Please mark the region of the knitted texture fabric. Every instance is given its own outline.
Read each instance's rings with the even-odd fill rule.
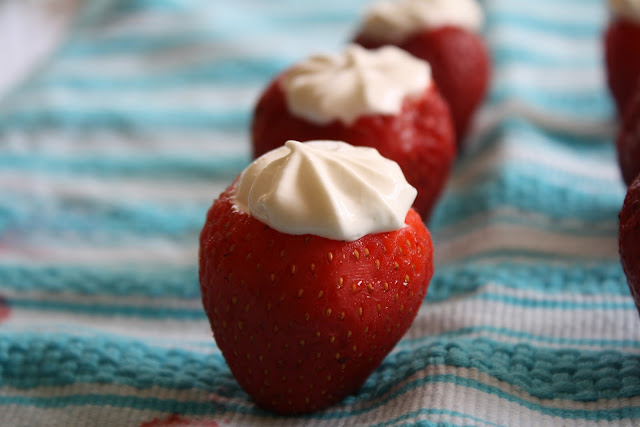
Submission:
[[[298,417],[279,417],[257,408],[234,379],[214,341],[200,299],[197,268],[198,238],[209,205],[250,161],[249,125],[256,98],[277,73],[309,54],[341,50],[353,36],[368,1],[234,0],[90,0],[83,2],[66,35],[44,61],[0,98],[0,425],[6,426],[277,425],[351,426],[442,425],[516,426],[539,425],[640,425],[640,320],[617,255],[618,215],[626,191],[616,163],[614,109],[606,87],[601,37],[610,15],[601,0],[486,0],[481,3],[487,17],[483,34],[491,53],[494,79],[445,190],[428,225],[435,244],[435,276],[413,326],[358,393],[323,411]]]

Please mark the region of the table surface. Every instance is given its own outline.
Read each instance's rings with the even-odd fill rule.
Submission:
[[[3,425],[144,425],[155,420],[156,424],[241,425],[541,425],[640,424],[640,321],[620,266],[617,249],[617,216],[625,193],[612,143],[616,123],[604,76],[601,35],[609,17],[603,0],[485,0],[485,36],[492,55],[493,77],[490,91],[429,226],[434,240],[436,271],[417,321],[357,394],[322,412],[302,417],[280,418],[256,408],[234,380],[213,340],[201,305],[197,275],[197,238],[210,203],[250,161],[249,123],[257,96],[276,73],[312,53],[342,50],[354,33],[367,1],[236,0],[232,2],[199,0],[96,0],[83,3],[65,37],[34,71],[0,98],[0,411]]]

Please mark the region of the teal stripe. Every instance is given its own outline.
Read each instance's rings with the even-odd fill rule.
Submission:
[[[475,179],[472,186],[461,191],[444,193],[435,210],[429,226],[435,232],[441,227],[449,226],[472,216],[482,214],[487,215],[497,209],[509,207],[535,214],[541,214],[552,220],[575,220],[585,222],[609,221],[617,217],[624,195],[619,189],[609,185],[609,192],[605,192],[607,185],[603,182],[600,186],[603,191],[596,193],[573,188],[572,180],[581,179],[567,175],[563,177],[562,172],[553,170],[554,176],[558,175],[564,182],[558,183],[548,181],[548,176],[533,173],[536,168],[530,167],[532,173],[527,176],[524,164],[514,163],[500,166]],[[536,169],[544,171],[543,167]]]
[[[559,56],[553,53],[547,53],[529,49],[525,46],[517,45],[512,46],[500,43],[499,45],[490,46],[490,51],[493,65],[496,70],[503,66],[515,63],[527,65],[539,69],[548,68],[553,69],[572,68],[577,68],[594,69],[601,65],[601,60],[594,50],[593,55],[586,55],[568,54],[564,56]]]
[[[167,12],[179,12],[185,10],[191,10],[197,4],[203,5],[207,3],[202,1],[194,1],[192,0],[188,2],[171,0],[130,0],[128,1],[120,1],[116,9],[118,13],[127,14],[132,13],[160,11]]]
[[[575,16],[565,17],[558,16],[558,19],[551,20],[524,13],[512,11],[503,11],[495,8],[486,10],[486,18],[485,27],[495,29],[506,26],[521,29],[531,30],[547,34],[556,34],[572,38],[592,38],[600,35],[605,21],[604,16],[602,22],[588,22],[584,19]]]
[[[612,311],[623,310],[631,310],[635,312],[636,308],[634,302],[631,298],[625,302],[612,302],[608,301],[594,302],[559,301],[553,300],[537,299],[492,293],[481,293],[483,294],[470,296],[469,299],[481,300],[502,303],[516,306],[520,306],[524,308],[536,308],[554,310],[574,311],[585,310],[608,310]]]
[[[7,298],[8,305],[15,309],[26,309],[44,311],[64,312],[70,314],[76,314],[92,316],[103,316],[116,315],[151,319],[158,318],[168,318],[187,321],[205,319],[205,314],[202,308],[175,308],[163,306],[159,304],[145,306],[82,302],[57,301],[53,295],[44,299],[15,296]],[[478,310],[483,308],[482,301],[486,301],[530,309],[534,308],[540,309],[574,311],[593,310],[616,312],[622,310],[637,311],[631,298],[624,302],[611,302],[606,300],[606,295],[602,295],[602,301],[584,302],[577,302],[573,300],[557,300],[516,296],[490,292],[481,292],[468,296],[468,299],[478,301]],[[437,303],[427,295],[426,300],[430,304]]]
[[[483,262],[456,264],[452,266],[437,266],[429,288],[427,303],[435,303],[466,294],[478,292],[489,282],[510,289],[535,291],[545,294],[569,293],[580,295],[629,295],[626,279],[618,260],[607,262],[599,261],[592,263],[573,263],[569,265],[541,262]],[[198,298],[200,292],[197,267],[165,267],[152,270],[122,266],[48,265],[31,265],[2,263],[0,267],[0,288],[28,292],[56,292],[81,295],[123,296],[127,295],[160,298],[174,297],[184,299]]]
[[[48,202],[26,195],[5,194],[6,198],[0,205],[0,232],[21,234],[33,237],[40,235],[55,236],[72,234],[80,237],[83,243],[90,242],[109,246],[122,244],[128,240],[139,238],[154,238],[169,239],[176,244],[192,243],[196,240],[204,222],[206,213],[217,194],[212,192],[210,201],[204,203],[168,202],[164,204],[149,202],[134,203],[115,200],[110,201],[65,199]]]
[[[568,5],[595,8],[599,10],[603,10],[603,4],[601,0],[540,0],[534,3],[542,8],[547,8],[552,5],[553,5],[559,9],[564,5]],[[530,5],[532,4],[527,0],[483,0],[482,5],[483,3],[485,9],[489,9],[491,10],[502,7],[503,2],[516,5],[520,3]]]
[[[314,418],[335,419],[365,413],[413,390],[437,383],[447,382],[489,393],[547,415],[594,420],[613,420],[640,416],[640,407],[629,407],[620,409],[578,410],[545,407],[478,381],[449,374],[429,376],[408,382],[399,388],[394,388],[401,382],[430,366],[451,366],[465,368],[474,368],[539,398],[556,398],[586,402],[602,399],[613,399],[636,396],[640,390],[640,361],[637,355],[623,355],[614,351],[598,352],[539,349],[523,345],[498,344],[486,339],[459,342],[443,341],[427,346],[391,354],[373,374],[357,395],[348,397],[343,403],[361,406],[369,402],[375,402],[363,409],[344,412],[340,411],[308,416]],[[5,373],[4,385],[28,389],[42,385],[59,386],[67,384],[96,382],[131,385],[137,387],[191,388],[216,391],[230,398],[247,399],[229,373],[221,357],[194,354],[178,350],[153,349],[144,345],[127,341],[105,340],[95,337],[91,341],[63,336],[57,338],[19,335],[0,337],[0,365]],[[233,411],[245,411],[244,405],[228,404],[223,409]],[[44,405],[57,401],[53,399],[42,399]],[[189,409],[181,408],[180,413],[189,413]],[[255,411],[252,406],[245,409]]]
[[[138,266],[134,267],[115,266],[111,267],[100,265],[93,266],[79,265],[42,265],[0,264],[0,289],[27,292],[46,292],[76,295],[129,296],[143,296],[153,298],[163,298],[172,297],[180,299],[194,299],[200,297],[200,292],[197,267],[193,266],[183,267],[158,267],[152,270],[144,269]]]
[[[239,130],[248,125],[251,115],[250,111],[216,111],[206,112],[198,110],[167,110],[163,111],[155,110],[129,110],[115,106],[110,110],[95,110],[69,109],[63,106],[44,110],[21,110],[13,112],[7,111],[0,115],[0,132],[23,130],[35,131],[39,128],[66,127],[77,129],[116,129],[124,131],[138,131],[145,128],[149,128],[154,130],[171,128],[186,129]]]
[[[428,290],[427,303],[441,302],[454,297],[481,292],[486,284],[491,283],[511,289],[520,290],[529,290],[545,294],[556,294],[565,293],[590,296],[605,295],[623,296],[630,295],[625,276],[618,259],[607,262],[600,260],[593,262],[573,262],[564,266],[550,259],[527,262],[502,261],[458,263],[448,266],[438,265]]]
[[[167,33],[156,35],[149,35],[125,34],[98,39],[88,40],[80,38],[72,39],[59,53],[59,58],[68,58],[92,56],[101,56],[119,54],[134,54],[141,55],[155,53],[168,50],[175,50],[199,44],[215,44],[223,34],[213,29],[197,30],[191,32]]]

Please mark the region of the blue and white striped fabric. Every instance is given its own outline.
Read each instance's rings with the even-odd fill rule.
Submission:
[[[486,38],[492,52],[494,75],[490,94],[477,119],[468,150],[461,157],[430,225],[436,247],[436,274],[413,327],[359,392],[325,411],[301,417],[280,418],[256,408],[234,380],[212,338],[200,300],[197,272],[197,239],[208,206],[250,160],[248,124],[257,96],[277,71],[314,52],[340,50],[352,36],[367,0],[305,2],[297,0],[95,0],[84,2],[68,34],[43,65],[0,99],[0,424],[4,426],[77,425],[99,426],[186,423],[197,425],[472,425],[487,426],[640,424],[640,321],[620,266],[617,251],[617,215],[625,193],[612,146],[613,110],[603,78],[601,33],[609,17],[603,0],[485,0]]]

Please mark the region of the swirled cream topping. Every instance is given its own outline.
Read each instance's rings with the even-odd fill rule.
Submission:
[[[476,0],[384,0],[374,4],[366,11],[360,33],[374,40],[395,43],[400,42],[416,32],[427,29],[433,29],[447,25],[457,26],[477,33],[482,28],[484,17],[483,12]]]
[[[630,20],[640,23],[640,0],[609,0],[609,6],[613,14],[616,16]]]
[[[356,147],[340,141],[312,141],[303,143],[291,140],[283,146],[269,152],[255,160],[242,174],[235,188],[235,207],[281,232],[294,235],[311,234],[335,240],[354,241],[365,235],[400,229],[417,194],[416,189],[408,184],[398,164],[381,156],[376,149],[368,147]]]
[[[356,45],[350,45],[343,53],[333,54],[319,54],[299,63],[288,70],[280,81],[286,100],[289,111],[294,115],[320,125],[339,120],[348,125],[364,115],[377,114],[393,115],[400,113],[405,97],[423,93],[431,83],[431,69],[429,64],[395,47],[388,46],[375,50],[368,50]]]

